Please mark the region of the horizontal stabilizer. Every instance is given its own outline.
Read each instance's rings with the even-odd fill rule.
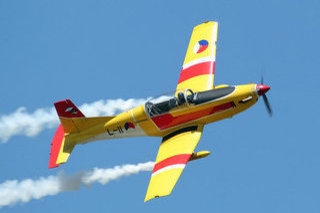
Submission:
[[[47,167],[51,168],[58,167],[61,163],[65,163],[70,155],[75,145],[75,144],[67,140],[69,139],[65,137],[65,133],[63,128],[61,124],[60,124],[55,134],[51,144],[51,149],[49,161],[49,166]]]
[[[75,145],[76,144],[71,142],[71,140],[70,142],[66,136],[62,142],[59,154],[56,162],[57,164],[66,163]]]
[[[62,125],[60,124],[55,134],[51,144],[51,149],[49,161],[49,166],[47,167],[52,168],[60,166],[58,165],[61,165],[56,163],[60,150],[62,142],[64,139],[64,131]]]

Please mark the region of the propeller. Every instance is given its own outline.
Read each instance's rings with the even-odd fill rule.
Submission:
[[[269,117],[271,117],[273,113],[269,102],[267,97],[265,93],[271,88],[269,87],[264,85],[264,80],[262,75],[261,80],[261,84],[259,85],[258,86],[259,91],[258,92],[259,95],[262,95],[265,105],[269,115],[271,116]]]

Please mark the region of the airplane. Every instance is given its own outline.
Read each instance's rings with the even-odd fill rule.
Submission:
[[[218,22],[208,21],[194,27],[180,75],[176,89],[171,92],[147,100],[145,104],[115,116],[93,117],[87,117],[68,99],[54,103],[58,115],[61,122],[52,140],[49,164],[49,168],[54,168],[67,161],[75,145],[101,140],[106,140],[120,138],[144,136],[161,137],[162,141],[160,145],[144,202],[157,197],[166,196],[170,194],[188,162],[208,156],[211,152],[207,151],[196,152],[194,151],[200,139],[204,126],[207,124],[231,117],[253,106],[258,100],[262,96],[269,114],[272,115],[272,111],[265,93],[271,88],[263,84],[263,78],[260,84],[253,83],[233,86],[225,85],[214,86],[214,76]]]

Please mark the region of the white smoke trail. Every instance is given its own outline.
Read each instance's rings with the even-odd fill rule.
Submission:
[[[55,176],[42,177],[36,180],[28,179],[22,181],[12,180],[5,181],[4,183],[0,184],[0,209],[4,206],[13,205],[19,202],[28,202],[33,199],[39,199],[43,197],[51,195],[55,195],[62,192],[78,190],[81,185],[89,186],[94,183],[106,184],[111,181],[121,178],[123,176],[128,176],[133,174],[137,174],[143,171],[151,171],[154,165],[154,162],[145,162],[147,163],[132,164],[128,164],[107,169],[95,168],[93,170],[79,173],[69,177],[61,173]]]
[[[0,143],[4,143],[8,141],[12,136],[19,135],[24,135],[29,137],[33,137],[37,135],[45,129],[56,128],[59,122],[58,117],[54,108],[44,108],[38,109],[31,113],[29,113],[25,107],[20,107],[14,112],[10,114],[0,116]],[[78,108],[88,117],[92,116],[113,115],[119,112],[125,111],[140,105],[146,101],[143,99],[130,99],[126,100],[120,99],[114,100],[102,100],[98,101],[88,104],[84,104]]]

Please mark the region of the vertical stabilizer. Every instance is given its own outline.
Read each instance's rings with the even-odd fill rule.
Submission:
[[[67,140],[69,139],[65,137],[65,133],[63,128],[61,124],[60,124],[55,134],[51,144],[51,151],[49,161],[49,166],[47,167],[51,168],[58,167],[61,163],[65,163],[68,159],[75,145],[75,144],[70,141]]]
[[[54,105],[56,109],[57,113],[59,117],[72,118],[74,118],[85,117],[81,111],[68,99],[64,100],[54,103]]]

